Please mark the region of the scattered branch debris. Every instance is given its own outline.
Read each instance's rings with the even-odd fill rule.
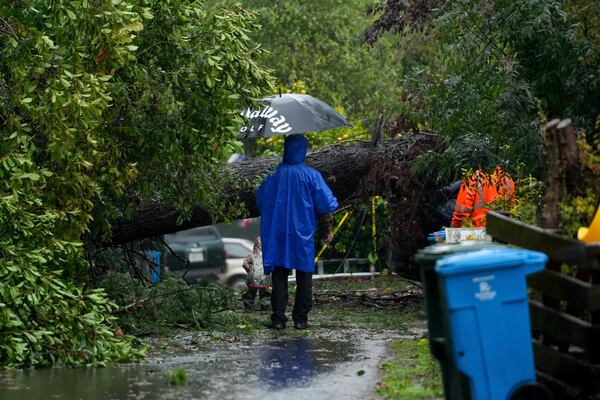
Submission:
[[[417,288],[399,292],[388,292],[384,290],[375,289],[343,291],[339,290],[326,290],[313,293],[315,303],[321,305],[325,304],[344,303],[345,306],[354,307],[362,306],[371,307],[379,309],[394,309],[398,310],[403,309],[412,304],[419,304],[422,300],[422,291]]]

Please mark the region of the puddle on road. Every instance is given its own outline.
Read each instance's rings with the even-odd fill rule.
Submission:
[[[250,338],[228,343],[205,343],[201,349],[188,347],[178,354],[161,358],[150,358],[142,364],[101,368],[54,369],[0,372],[0,400],[80,399],[84,400],[157,399],[267,399],[293,396],[295,400],[322,398],[369,398],[377,379],[377,365],[385,350],[385,340],[332,340],[310,337],[280,337],[276,338]],[[178,387],[169,386],[164,374],[181,368],[187,371],[187,385]]]

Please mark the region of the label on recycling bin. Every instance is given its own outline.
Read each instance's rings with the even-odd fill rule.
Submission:
[[[485,276],[476,277],[472,280],[478,287],[478,291],[475,292],[475,298],[481,301],[488,301],[493,300],[496,296],[498,292],[494,291],[490,282],[495,279],[495,275],[487,275]]]

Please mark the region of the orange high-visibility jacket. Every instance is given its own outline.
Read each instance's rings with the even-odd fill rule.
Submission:
[[[457,199],[455,209],[451,223],[451,227],[461,227],[468,217],[472,219],[474,227],[484,227],[486,223],[487,206],[501,196],[514,201],[514,182],[510,176],[503,171],[500,167],[496,167],[493,173],[489,174],[479,169],[465,182],[461,185]]]

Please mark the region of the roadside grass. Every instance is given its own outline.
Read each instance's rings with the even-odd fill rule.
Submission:
[[[427,339],[402,339],[391,342],[392,358],[382,364],[383,376],[376,390],[379,395],[387,399],[417,400],[436,399],[443,399],[443,388],[440,368],[435,360],[431,356]]]

